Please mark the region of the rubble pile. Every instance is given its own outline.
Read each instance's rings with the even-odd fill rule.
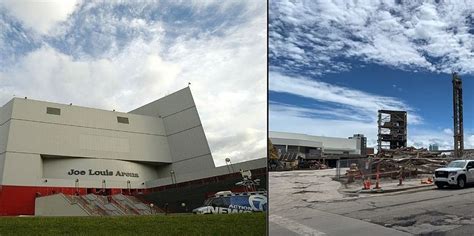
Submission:
[[[377,158],[372,161],[371,169],[372,173],[377,173],[377,165],[380,173],[388,173],[381,176],[389,176],[393,178],[399,177],[401,171],[403,171],[403,176],[414,176],[418,174],[432,174],[435,169],[443,167],[453,160],[451,156],[447,156],[438,151],[430,151],[425,148],[417,149],[413,147],[407,147],[391,150],[385,150],[377,155]]]
[[[377,154],[378,159],[379,158],[408,158],[412,157],[421,158],[444,158],[447,156],[438,151],[430,151],[425,148],[416,149],[415,147],[405,147],[403,148],[396,149],[390,150],[383,150],[381,153]]]
[[[464,150],[464,158],[467,159],[474,159],[474,150],[470,149],[472,150]]]
[[[349,177],[348,178],[347,182],[349,183],[354,182],[354,179],[360,179],[362,177],[362,173],[360,169],[358,168],[357,164],[353,163],[352,163],[349,170],[347,170],[345,175]]]
[[[399,175],[402,168],[403,168],[403,176],[414,176],[418,174],[433,174],[435,169],[443,167],[447,165],[451,160],[446,158],[444,159],[420,158],[413,158],[409,157],[407,158],[394,158],[374,159],[371,166],[372,168],[372,173],[377,173],[377,167],[379,164],[379,173],[385,173],[389,172],[391,173],[381,175],[384,176],[389,176],[396,179]]]

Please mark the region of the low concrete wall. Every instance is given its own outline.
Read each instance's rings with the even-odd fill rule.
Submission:
[[[61,194],[56,194],[48,196],[36,198],[35,203],[35,216],[88,216],[89,214],[77,204],[72,204]]]

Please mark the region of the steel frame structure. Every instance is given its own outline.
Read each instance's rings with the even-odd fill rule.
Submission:
[[[408,146],[407,145],[407,112],[405,111],[383,110],[379,110],[378,113],[378,151],[380,154],[384,150],[390,149],[391,150]]]
[[[462,80],[455,71],[452,76],[453,92],[453,110],[454,130],[453,128],[454,134],[454,153],[453,153],[456,158],[462,158],[464,149],[463,132],[463,111],[462,88]]]

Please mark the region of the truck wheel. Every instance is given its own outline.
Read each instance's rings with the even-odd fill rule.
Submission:
[[[434,184],[438,187],[437,188],[441,189],[444,188],[444,184],[442,183],[441,183],[438,182]]]
[[[459,178],[458,176],[457,183],[457,187],[460,188],[464,188],[465,186],[465,178],[464,176],[460,176]]]

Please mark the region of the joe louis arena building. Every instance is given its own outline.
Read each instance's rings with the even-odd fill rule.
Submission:
[[[135,196],[147,204],[152,203],[161,208],[165,206],[170,211],[180,212],[189,211],[203,202],[207,196],[219,191],[239,188],[234,184],[242,179],[239,170],[251,170],[253,176],[261,180],[260,188],[266,188],[266,162],[265,158],[219,167],[215,167],[203,128],[189,87],[188,87],[126,113],[39,101],[25,98],[14,98],[0,109],[0,215],[35,215],[35,200],[60,194],[68,196],[103,195],[125,194]],[[43,208],[49,204],[42,203]]]

